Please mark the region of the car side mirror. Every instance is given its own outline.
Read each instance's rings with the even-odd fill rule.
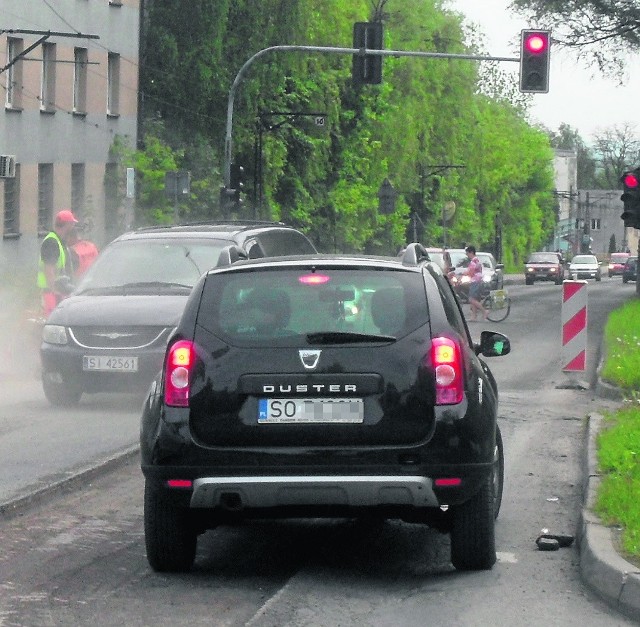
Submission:
[[[500,263],[496,264],[496,270],[501,271],[505,270],[504,269],[504,265],[503,263]]]
[[[510,340],[503,334],[498,332],[488,331],[482,331],[481,334],[480,343],[474,346],[476,354],[480,354],[486,357],[502,356],[510,353]]]

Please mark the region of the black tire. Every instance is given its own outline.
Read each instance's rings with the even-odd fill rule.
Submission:
[[[491,309],[491,298],[489,294],[483,298],[482,303],[483,307],[487,310],[487,319],[492,322],[500,322],[504,320],[509,315],[510,311],[511,304],[511,300],[507,295],[507,302],[506,307],[498,309]]]
[[[601,275],[596,275],[595,279],[597,283],[601,281]]]
[[[494,508],[495,512],[494,517],[496,520],[500,511],[503,493],[504,481],[504,456],[503,443],[500,429],[496,426],[496,442],[494,452],[494,469],[493,476]]]
[[[558,277],[555,281],[556,286],[557,285],[561,285],[563,283],[563,279],[562,277]]]
[[[160,493],[146,482],[144,497],[144,524],[147,559],[152,569],[159,572],[186,572],[190,570],[195,559],[197,539],[197,533],[190,511],[185,508],[181,508],[170,505],[162,497]]]
[[[450,534],[451,544],[451,561],[456,570],[487,570],[492,568],[496,561],[495,530],[495,501],[493,472],[485,478],[479,491],[466,502],[452,508],[452,525]]]
[[[78,404],[83,392],[77,385],[65,382],[59,382],[43,371],[42,380],[43,389],[45,396],[51,405],[61,407],[71,407]]]
[[[626,284],[626,282],[627,284],[629,279],[623,276],[622,281],[622,282]]]
[[[525,284],[528,285],[533,285],[534,281],[533,279],[529,279],[527,276],[525,279]]]

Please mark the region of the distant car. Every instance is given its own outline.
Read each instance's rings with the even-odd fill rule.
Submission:
[[[150,567],[158,571],[187,571],[195,561],[198,535],[217,526],[264,518],[390,518],[422,523],[450,536],[450,562],[459,570],[491,569],[496,560],[495,523],[502,497],[505,457],[497,417],[499,388],[484,358],[509,354],[510,342],[504,334],[485,330],[475,344],[450,285],[436,263],[425,261],[423,247],[411,243],[400,258],[320,254],[222,263],[204,274],[193,290],[180,321],[167,346],[164,370],[151,385],[141,413],[141,469],[145,478],[144,509],[145,546]],[[345,307],[356,300],[361,295],[358,307]]]
[[[608,267],[608,277],[610,278],[616,276],[622,276],[625,264],[627,260],[630,256],[630,253],[612,253],[609,260]]]
[[[532,252],[529,256],[525,264],[525,284],[532,285],[536,280],[541,281],[552,281],[557,285],[562,284],[565,277],[565,269],[561,254],[554,252]]]
[[[622,282],[626,283],[629,281],[637,281],[637,256],[629,256],[626,261],[623,269],[622,276]]]
[[[240,221],[194,225],[148,227],[124,234],[109,244],[89,268],[71,295],[60,303],[47,320],[43,329],[40,353],[43,391],[52,405],[75,405],[84,393],[144,391],[162,366],[167,339],[177,324],[191,290],[201,275],[217,264],[222,251],[233,243],[238,257],[252,258],[311,253],[317,250],[303,233],[282,223]]]
[[[600,263],[595,255],[587,254],[583,254],[574,256],[569,265],[569,278],[574,280],[585,279],[594,279],[597,281],[601,281],[601,272]]]

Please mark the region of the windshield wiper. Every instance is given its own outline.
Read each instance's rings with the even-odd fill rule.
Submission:
[[[362,343],[376,341],[395,341],[397,337],[393,336],[380,334],[371,334],[347,332],[335,332],[316,332],[307,334],[306,339],[311,344],[353,343]]]
[[[121,286],[121,289],[140,288],[182,289],[191,290],[193,286],[174,282],[154,281],[143,282],[139,282],[127,283]]]

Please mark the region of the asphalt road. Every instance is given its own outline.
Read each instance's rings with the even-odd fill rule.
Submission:
[[[146,564],[142,526],[142,478],[136,460],[65,492],[0,523],[4,549],[0,555],[0,625],[210,625],[303,626],[491,625],[495,624],[593,626],[634,624],[600,601],[581,581],[576,545],[556,552],[540,552],[534,543],[543,528],[553,533],[576,533],[582,500],[580,459],[587,413],[616,406],[585,390],[569,387],[560,367],[560,287],[545,284],[509,286],[515,304],[509,317],[503,323],[487,325],[504,331],[512,340],[512,355],[488,361],[500,385],[500,424],[505,444],[506,479],[503,506],[497,526],[498,563],[490,572],[456,573],[448,562],[448,538],[425,527],[397,522],[347,520],[258,522],[210,531],[200,538],[195,569],[191,574],[170,576],[153,573]],[[122,401],[90,398],[81,402],[77,415],[49,418],[51,432],[61,425],[94,440],[101,422],[119,432],[130,417],[137,431],[137,412]],[[23,459],[36,461],[54,447],[46,446],[48,409],[35,381],[23,400],[18,397],[0,422],[0,442],[10,422],[31,411],[42,434],[34,439],[26,427],[12,448],[23,448]],[[595,372],[601,332],[607,312],[632,296],[635,286],[605,281],[589,284],[589,347],[587,380]],[[474,323],[471,332],[476,337],[485,324]]]

